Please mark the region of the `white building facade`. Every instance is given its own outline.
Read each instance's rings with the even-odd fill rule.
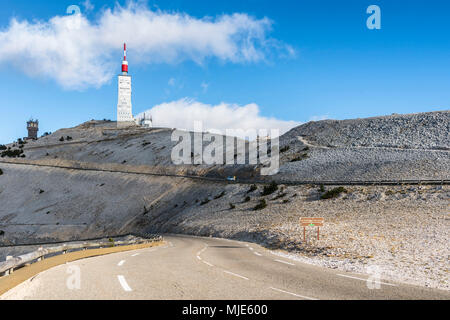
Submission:
[[[132,89],[131,76],[127,75],[118,75],[118,94],[117,117],[117,122],[132,122],[134,121],[132,113],[132,103],[131,99],[132,93]]]

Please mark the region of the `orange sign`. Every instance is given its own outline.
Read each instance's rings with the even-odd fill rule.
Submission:
[[[304,229],[304,242],[306,242],[306,227],[308,226],[317,227],[317,240],[319,240],[319,231],[321,226],[323,226],[324,222],[324,218],[310,217],[301,217],[300,219],[300,223],[301,225]]]

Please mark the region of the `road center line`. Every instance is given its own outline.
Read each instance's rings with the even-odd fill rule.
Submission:
[[[360,278],[352,276],[340,274],[336,274],[339,276],[353,279],[364,281],[370,281],[372,280],[361,278]],[[391,286],[397,287],[397,285],[389,283],[378,281],[373,281],[373,283],[382,284],[388,285]]]
[[[137,256],[141,253],[136,253],[130,256],[134,257]]]
[[[116,265],[121,266],[125,263],[125,260],[122,260]]]
[[[262,256],[263,255],[257,252],[254,252],[254,254],[258,256]]]
[[[294,293],[279,289],[272,287],[270,287],[270,289],[280,292],[292,295],[298,297],[309,300],[319,300],[317,299],[305,296],[299,295]]]
[[[223,272],[237,277],[247,280],[249,280],[248,278],[232,272],[225,270],[223,270]]]
[[[119,282],[124,290],[125,291],[129,292],[132,291],[132,290],[127,283],[123,275],[118,275],[118,278]]]
[[[295,264],[288,262],[276,259],[274,261],[286,264],[293,266],[295,266]]]

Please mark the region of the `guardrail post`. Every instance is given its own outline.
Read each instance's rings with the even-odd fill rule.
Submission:
[[[11,269],[6,270],[4,273],[5,276],[12,274],[14,272],[14,268],[9,268]],[[6,261],[13,259],[13,256],[7,256],[6,259]]]

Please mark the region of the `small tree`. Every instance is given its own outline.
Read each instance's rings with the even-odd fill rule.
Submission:
[[[278,190],[278,186],[276,182],[272,182],[270,185],[264,186],[263,192],[261,194],[262,196],[269,195],[273,193]]]
[[[251,185],[250,189],[246,192],[249,193],[250,193],[258,189],[257,188],[257,187],[254,183],[253,185]]]
[[[62,137],[58,140],[62,142],[65,140],[64,137]]]
[[[321,196],[321,199],[329,199],[338,197],[341,193],[347,193],[347,190],[343,187],[338,187],[333,189],[332,189],[328,191]]]
[[[254,208],[255,211],[260,210],[261,210],[267,207],[267,204],[265,199],[260,200],[259,202]]]
[[[223,191],[218,195],[214,197],[214,199],[218,199],[224,196],[226,193],[227,192]]]

